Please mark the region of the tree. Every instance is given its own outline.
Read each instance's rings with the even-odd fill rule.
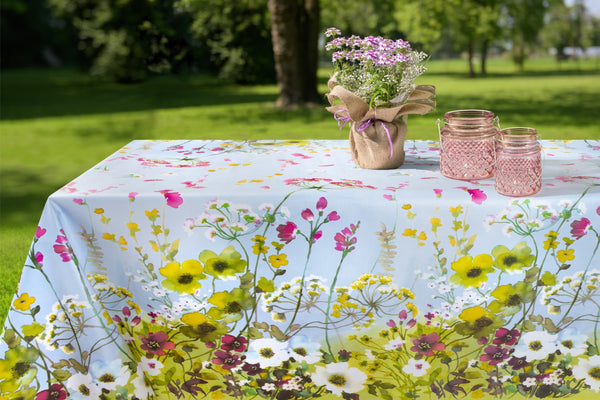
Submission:
[[[524,64],[530,49],[537,41],[538,35],[544,24],[544,18],[549,8],[550,4],[549,0],[504,0],[506,8],[508,20],[508,30],[512,44],[512,52],[513,60],[522,71]]]
[[[193,15],[194,19],[191,29],[196,40],[204,45],[208,50],[208,66],[211,70],[218,71],[219,77],[239,83],[247,84],[262,83],[270,83],[275,81],[275,75],[270,28],[270,22],[267,10],[267,0],[239,0],[233,1],[211,0],[180,0],[179,7],[189,11]]]
[[[175,6],[176,0],[171,0],[158,2],[151,0],[131,0],[127,1],[109,0],[48,0],[58,17],[71,24],[78,34],[79,48],[89,60],[91,74],[124,82],[138,81],[145,78],[149,72],[165,72],[175,70],[190,60],[189,53],[195,49],[187,34],[187,30],[191,22],[189,14],[177,12]]]
[[[291,108],[302,104],[320,102],[320,97],[317,91],[316,83],[318,56],[318,40],[320,24],[320,6],[318,0],[268,0],[268,7],[271,17],[271,27],[272,45],[278,86],[280,93],[276,105],[283,108]]]

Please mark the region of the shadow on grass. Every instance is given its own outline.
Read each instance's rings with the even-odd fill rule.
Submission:
[[[27,69],[23,70],[3,70],[0,117],[4,120],[10,120],[71,115],[97,114],[171,108],[263,102],[274,102],[277,97],[277,89],[275,85],[255,86],[245,86],[222,83],[208,75],[166,76],[158,76],[137,84],[121,84],[95,81],[83,73],[65,69]]]
[[[31,224],[33,220],[38,221],[42,211],[42,207],[45,203],[47,198],[47,194],[57,189],[49,187],[47,183],[43,181],[43,178],[33,172],[15,168],[3,168],[0,172],[2,179],[2,189],[0,192],[0,225],[5,228],[10,227],[16,227]]]

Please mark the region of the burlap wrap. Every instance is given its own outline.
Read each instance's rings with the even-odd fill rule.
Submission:
[[[338,84],[334,76],[329,80],[328,85],[331,91],[326,95],[331,106],[326,108],[335,116],[338,121],[348,121],[350,125],[349,143],[354,161],[359,167],[367,169],[392,169],[401,166],[405,160],[404,143],[407,131],[406,120],[408,114],[424,114],[435,108],[435,101],[431,99],[435,94],[435,87],[428,85],[418,85],[405,102],[398,106],[386,108],[372,108],[362,99]],[[341,100],[342,104],[334,104],[337,99]]]

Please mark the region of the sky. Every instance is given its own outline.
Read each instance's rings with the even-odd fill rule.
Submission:
[[[599,17],[600,17],[600,0],[584,0],[584,3],[586,7],[590,13]],[[569,5],[573,4],[574,0],[566,0],[565,3]]]

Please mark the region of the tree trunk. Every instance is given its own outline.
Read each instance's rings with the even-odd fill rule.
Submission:
[[[469,73],[469,77],[473,77],[475,76],[475,72],[473,63],[474,53],[474,47],[473,40],[469,40],[468,47],[468,59]]]
[[[298,0],[268,0],[268,8],[271,14],[271,30],[275,67],[278,86],[280,93],[277,103],[278,107],[288,108],[298,104],[301,98],[301,83],[299,80],[299,68],[298,28],[297,24],[298,10]]]
[[[486,64],[488,51],[489,40],[485,39],[482,44],[481,55],[481,61],[480,66],[481,74],[485,76],[487,72],[486,68]]]
[[[320,7],[319,0],[304,0],[304,4],[303,23],[299,25],[302,27],[299,37],[301,53],[299,59],[300,64],[299,68],[302,78],[302,100],[306,103],[320,103],[322,99],[317,90],[318,51],[318,40],[320,25]]]
[[[271,32],[277,81],[280,94],[276,106],[284,108],[292,108],[305,103],[312,103],[321,101],[317,89],[318,45],[320,10],[319,0],[268,0],[268,6],[271,16]]]

